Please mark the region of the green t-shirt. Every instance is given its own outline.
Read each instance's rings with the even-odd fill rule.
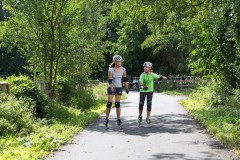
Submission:
[[[159,78],[159,75],[158,75],[154,73],[146,74],[144,71],[140,76],[140,82],[144,83],[143,84],[143,86],[147,86],[148,88],[148,90],[146,90],[140,89],[140,92],[153,92],[154,90],[153,84],[154,86],[154,80]]]

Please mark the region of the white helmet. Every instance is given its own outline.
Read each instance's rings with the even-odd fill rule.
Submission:
[[[152,67],[152,63],[150,62],[145,62],[143,65],[144,68],[146,66],[150,68]]]
[[[121,56],[119,55],[115,55],[113,58],[114,63],[115,62],[122,61],[123,60]]]

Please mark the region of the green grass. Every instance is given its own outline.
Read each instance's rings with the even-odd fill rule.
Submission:
[[[95,86],[95,97],[101,95],[102,97],[96,99],[96,105],[91,107],[89,109],[82,111],[73,106],[68,106],[54,102],[49,103],[49,105],[45,107],[45,118],[36,120],[33,125],[33,132],[24,136],[19,135],[6,135],[0,138],[0,160],[28,160],[43,159],[50,153],[58,148],[63,144],[71,142],[74,135],[80,131],[85,127],[98,118],[105,110],[105,105],[104,98],[106,98],[106,94],[103,94],[107,87],[99,85],[100,86]]]
[[[98,118],[105,110],[105,103],[107,99],[106,88],[107,90],[107,84],[100,84],[92,88],[96,99],[96,105],[91,107],[87,110],[82,111],[72,106],[67,106],[54,102],[50,103],[45,109],[45,119],[36,120],[34,124],[34,130],[31,134],[22,137],[18,135],[5,135],[4,137],[0,137],[0,160],[27,160],[44,159],[47,155],[55,150],[64,144],[72,141],[73,136],[77,133],[82,130],[92,122]],[[126,98],[126,94],[122,94],[122,99]]]
[[[215,136],[218,140],[225,144],[229,149],[232,149],[236,151],[236,154],[240,155],[240,111],[238,107],[236,106],[232,106],[230,103],[226,104],[220,105],[217,107],[211,107],[207,105],[205,100],[201,98],[200,94],[198,98],[191,98],[186,100],[182,100],[181,103],[191,114],[197,120],[204,126],[208,129],[211,134]]]
[[[193,91],[193,89],[178,89],[174,90],[165,90],[160,92],[163,93],[164,93],[168,95],[180,95],[189,96]]]
[[[100,103],[92,109],[84,113],[77,109],[71,108],[64,106],[55,106],[50,108],[54,112],[55,110],[55,117],[47,120],[43,120],[36,122],[36,126],[35,131],[31,134],[25,137],[18,137],[13,135],[9,135],[5,137],[0,139],[0,155],[1,159],[5,160],[12,159],[10,160],[19,159],[27,159],[25,160],[34,159],[44,159],[45,156],[63,144],[72,141],[72,137],[78,132],[80,131],[90,123],[99,117],[99,115],[103,113],[105,109],[105,105]]]

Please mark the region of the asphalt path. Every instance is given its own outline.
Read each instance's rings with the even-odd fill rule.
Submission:
[[[240,158],[236,156],[233,152],[229,150],[212,136],[197,122],[189,115],[179,103],[179,100],[185,98],[181,96],[171,96],[159,93],[154,93],[153,97],[152,114],[151,118],[152,124],[150,128],[148,128],[145,120],[146,116],[146,104],[144,105],[143,122],[143,126],[139,128],[137,122],[138,112],[139,92],[131,92],[127,95],[127,99],[121,102],[122,114],[121,118],[123,123],[122,125],[122,129],[120,130],[116,123],[116,112],[115,108],[112,109],[110,115],[109,129],[105,129],[103,124],[105,117],[105,113],[101,117],[75,136],[72,143],[63,146],[57,151],[49,155],[45,160],[155,160],[159,159],[164,160],[239,160]]]

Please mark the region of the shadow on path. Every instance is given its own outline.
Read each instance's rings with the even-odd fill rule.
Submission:
[[[122,125],[122,129],[119,129],[116,123],[116,119],[114,118],[110,119],[109,125],[109,129],[105,129],[101,119],[97,121],[91,125],[86,130],[90,131],[91,132],[99,132],[107,134],[120,134],[120,133],[126,136],[128,135],[135,136],[147,137],[153,134],[160,134],[158,135],[165,134],[205,134],[205,133],[209,134],[204,128],[200,126],[200,124],[193,119],[188,115],[184,114],[163,114],[165,115],[153,116],[151,117],[152,123],[151,127],[149,128],[146,123],[144,119],[141,127],[137,127],[138,123],[137,122],[136,117],[130,116],[126,117],[122,117],[123,124]],[[216,149],[225,149],[226,147],[218,141],[212,140],[213,141],[206,142],[211,148]],[[190,143],[195,144],[200,143],[197,141],[191,142],[187,141],[186,143]]]

